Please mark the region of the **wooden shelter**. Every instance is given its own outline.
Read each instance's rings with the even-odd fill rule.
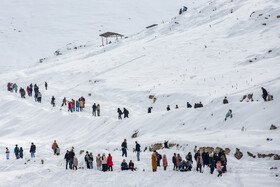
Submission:
[[[104,46],[104,37],[106,40],[106,46],[108,43],[108,38],[112,37],[116,37],[116,41],[118,41],[118,37],[122,38],[124,36],[122,35],[117,33],[111,32],[108,32],[98,35],[101,36],[102,40],[102,46]]]

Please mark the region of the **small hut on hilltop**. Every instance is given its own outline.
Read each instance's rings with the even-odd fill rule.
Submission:
[[[106,46],[108,43],[108,38],[115,37],[116,39],[116,41],[118,41],[118,37],[122,39],[123,35],[117,33],[111,32],[108,32],[98,35],[101,36],[102,40],[102,46],[104,46],[104,37],[106,40]]]

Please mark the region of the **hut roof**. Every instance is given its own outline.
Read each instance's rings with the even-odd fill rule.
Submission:
[[[123,37],[123,35],[117,33],[111,32],[108,32],[104,33],[99,35],[99,36],[107,38],[107,37],[118,36]]]

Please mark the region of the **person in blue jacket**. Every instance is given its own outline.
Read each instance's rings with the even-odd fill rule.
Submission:
[[[16,143],[14,150],[15,155],[16,159],[19,159],[19,154],[20,150],[17,144]]]
[[[79,112],[79,102],[80,101],[76,100],[76,111]]]

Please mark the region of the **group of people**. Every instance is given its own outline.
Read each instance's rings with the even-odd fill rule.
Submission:
[[[22,147],[18,147],[18,145],[16,144],[14,149],[14,153],[17,160],[18,159],[23,158],[23,149]],[[34,158],[35,156],[36,151],[36,147],[32,141],[30,148],[31,158]],[[10,152],[8,147],[6,147],[6,152],[5,150],[6,158],[8,161],[10,157]]]
[[[98,103],[97,106],[95,102],[92,107],[92,115],[95,116],[100,116],[100,106]]]
[[[16,83],[10,83],[10,81],[7,85],[7,90],[11,92],[15,91],[15,93],[17,93],[18,87]]]
[[[122,120],[122,115],[124,115],[124,118],[129,118],[129,111],[125,108],[123,108],[123,112],[120,108],[117,109],[118,115],[118,119],[121,120]]]

